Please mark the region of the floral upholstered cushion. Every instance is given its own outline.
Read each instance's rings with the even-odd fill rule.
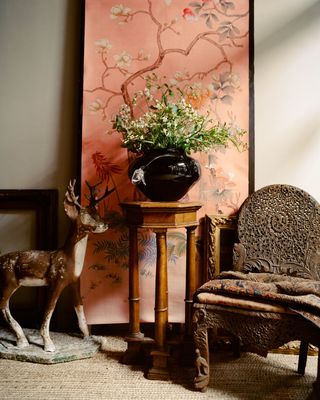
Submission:
[[[213,280],[208,281],[195,292],[194,301],[199,302],[212,303],[218,299],[211,298],[202,295],[203,293],[219,295],[232,298],[230,305],[243,308],[245,305],[242,300],[248,300],[260,303],[266,303],[271,305],[283,307],[301,315],[315,324],[320,327],[320,282],[312,280],[290,276],[267,273],[244,273],[231,271],[227,271],[220,274]],[[251,308],[248,303],[248,308]]]
[[[293,313],[289,308],[284,306],[257,301],[249,299],[239,298],[226,295],[219,295],[219,294],[203,292],[204,293],[199,293],[196,297],[196,302],[198,303],[214,305],[225,306],[243,309],[255,311],[266,312],[271,312],[284,314],[291,314]]]

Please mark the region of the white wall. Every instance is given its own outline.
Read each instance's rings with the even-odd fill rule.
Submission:
[[[69,179],[76,176],[77,148],[77,137],[80,118],[79,113],[78,100],[81,66],[79,62],[80,52],[80,2],[76,0],[0,0],[0,86],[1,90],[0,101],[0,189],[41,189],[58,188],[60,194],[59,243],[63,242],[68,224],[61,205],[65,189]]]
[[[255,0],[255,134],[256,147],[255,152],[255,185],[256,189],[272,183],[285,183],[300,187],[308,192],[320,202],[320,76],[319,72],[320,64],[320,0]]]

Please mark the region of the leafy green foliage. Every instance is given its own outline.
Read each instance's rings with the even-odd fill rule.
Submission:
[[[226,147],[230,144],[234,145],[239,149],[243,146],[242,137],[246,132],[230,124],[214,122],[208,115],[201,115],[191,104],[187,103],[181,94],[177,101],[173,101],[175,97],[172,89],[167,84],[163,84],[161,99],[154,99],[147,87],[139,96],[145,96],[148,103],[148,111],[138,118],[133,118],[131,108],[126,104],[121,106],[119,114],[115,118],[113,122],[113,127],[123,135],[123,147],[134,153],[144,153],[151,150],[158,149],[165,149],[169,148],[183,150],[188,154],[192,152],[203,151],[215,148]],[[223,99],[224,103],[229,103],[228,94]]]
[[[104,252],[106,260],[120,265],[123,260],[127,259],[129,254],[128,243],[128,233],[123,233],[118,239],[114,241],[106,240],[96,241],[94,244],[94,254],[101,252]]]
[[[107,269],[106,265],[101,264],[97,263],[95,264],[93,264],[88,268],[95,271],[102,271]]]

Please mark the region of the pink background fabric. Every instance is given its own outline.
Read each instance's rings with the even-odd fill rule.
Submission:
[[[196,98],[186,97],[200,112],[209,110],[213,118],[220,121],[232,122],[245,130],[249,128],[249,62],[248,48],[249,0],[227,1],[201,0],[197,1],[173,0],[125,0],[121,2],[107,0],[86,0],[85,25],[82,144],[81,166],[82,201],[85,202],[88,191],[86,180],[92,185],[101,181],[99,188],[101,196],[106,186],[116,189],[100,206],[100,211],[111,224],[107,233],[90,236],[83,274],[81,280],[81,288],[88,324],[119,323],[128,322],[128,232],[124,223],[120,202],[140,199],[145,200],[130,182],[127,175],[128,153],[121,145],[121,135],[113,130],[111,121],[124,101],[121,89],[122,85],[127,85],[129,96],[145,87],[145,79],[148,74],[158,81],[174,84],[185,89],[191,86],[197,94]],[[200,161],[202,172],[201,179],[181,201],[199,201],[204,205],[198,214],[199,218],[207,214],[234,214],[248,194],[248,151],[241,152],[231,149],[191,154]],[[185,231],[172,229],[168,234],[169,322],[184,322],[185,262]],[[153,232],[139,231],[141,310],[141,321],[154,321],[155,245]]]

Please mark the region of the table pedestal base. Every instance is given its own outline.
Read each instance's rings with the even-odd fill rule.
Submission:
[[[122,363],[127,365],[142,364],[145,362],[146,354],[150,346],[154,344],[154,339],[147,337],[145,337],[141,332],[140,337],[126,337],[125,339],[127,343],[127,348],[121,360]]]
[[[168,365],[169,352],[162,350],[153,350],[150,355],[151,355],[152,361],[152,366],[149,370],[146,375],[146,378],[152,380],[169,380]]]

